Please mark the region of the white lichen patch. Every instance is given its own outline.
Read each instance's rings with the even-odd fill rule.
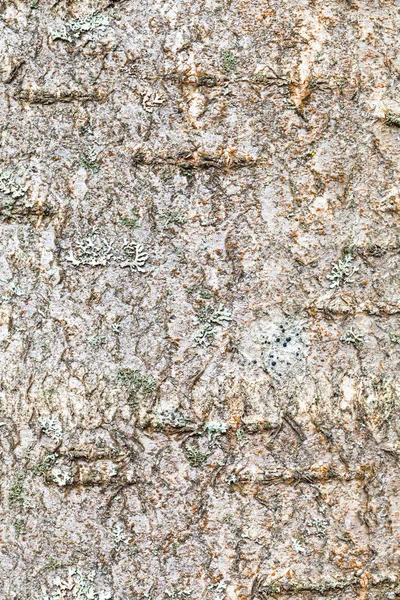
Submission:
[[[210,446],[218,445],[218,438],[227,432],[229,428],[229,423],[223,423],[215,421],[209,421],[204,424],[203,429],[207,435]]]
[[[112,529],[112,545],[114,550],[118,552],[120,551],[123,545],[127,544],[128,540],[128,536],[127,536],[121,523],[115,523]]]
[[[39,417],[38,420],[42,430],[48,437],[52,438],[57,441],[60,441],[62,437],[62,427],[58,421],[58,419],[53,415],[46,417]]]
[[[148,90],[144,90],[140,92],[142,100],[142,105],[145,111],[149,113],[153,113],[154,109],[159,106],[165,103],[166,99],[165,94],[159,93],[155,91]]]
[[[108,15],[100,13],[93,13],[77,19],[72,19],[67,22],[62,24],[59,28],[55,29],[50,32],[53,40],[57,40],[57,39],[71,43],[77,40],[82,36],[84,36],[93,41],[100,41],[107,32],[110,26],[110,21]]]
[[[129,242],[125,239],[123,246],[123,257],[128,260],[122,260],[120,266],[124,268],[127,267],[131,269],[131,271],[136,271],[141,273],[145,272],[145,266],[148,260],[149,256],[145,250],[143,245],[139,243],[133,242]]]
[[[0,170],[0,192],[11,196],[12,198],[17,199],[23,197],[27,191],[28,187],[16,173],[15,171]]]
[[[37,600],[111,600],[113,596],[112,592],[105,590],[98,590],[96,583],[96,570],[85,576],[82,570],[76,567],[69,567],[67,574],[64,578],[57,575],[52,580],[49,589],[43,589],[41,594]]]
[[[123,268],[128,268],[132,271],[143,273],[146,271],[145,266],[148,260],[149,256],[141,243],[124,238],[121,249],[117,248],[114,242],[103,238],[95,227],[90,234],[82,241],[78,241],[74,250],[70,249],[66,260],[76,267],[85,266],[99,267],[98,266],[118,265]]]
[[[73,479],[71,475],[68,471],[69,470],[64,470],[60,468],[54,468],[52,472],[53,481],[60,487],[64,487],[69,484],[72,483]]]
[[[355,332],[353,328],[351,328],[343,334],[340,338],[340,341],[347,344],[351,344],[358,348],[362,348],[364,344],[364,339],[362,335],[356,332]]]

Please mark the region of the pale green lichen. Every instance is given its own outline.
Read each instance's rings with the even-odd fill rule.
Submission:
[[[301,554],[305,554],[306,550],[305,549],[297,539],[293,538],[292,539],[292,546],[296,551],[297,552]]]
[[[204,323],[200,328],[195,334],[193,339],[197,345],[203,345],[208,346],[211,342],[217,332],[217,331],[212,325],[208,323]]]
[[[227,586],[228,588],[227,583],[223,580],[221,580],[221,581],[215,584],[211,584],[208,588],[212,593],[217,595],[213,595],[212,600],[223,600],[226,598]]]
[[[95,336],[89,336],[87,339],[88,343],[92,346],[96,348],[104,344],[106,340],[106,337],[103,335],[99,334]]]
[[[326,278],[332,282],[330,286],[332,288],[339,287],[342,283],[346,282],[350,282],[352,275],[359,269],[356,267],[351,268],[351,264],[354,259],[352,255],[348,253],[343,260],[340,260],[332,266],[330,275]]]
[[[217,332],[216,326],[223,327],[232,320],[231,313],[228,309],[227,310],[221,302],[217,308],[213,307],[211,304],[207,304],[198,314],[198,318],[201,325],[199,329],[194,336],[194,340],[197,345],[209,345]]]
[[[86,171],[90,172],[95,174],[99,172],[100,168],[100,164],[98,158],[98,154],[95,149],[90,149],[82,155],[80,160],[81,164]]]
[[[370,419],[380,428],[384,423],[390,419],[393,413],[398,413],[399,407],[399,401],[397,392],[392,380],[382,376],[373,378],[372,382],[373,394],[368,395],[365,405],[366,412]]]
[[[201,467],[207,459],[209,455],[209,454],[206,453],[202,453],[197,449],[195,447],[187,446],[185,452],[187,458],[189,462],[192,467]]]
[[[18,472],[15,477],[8,490],[8,505],[10,509],[17,507],[23,507],[25,503],[25,495],[26,491],[23,485],[24,476],[22,472]]]
[[[226,73],[232,73],[236,71],[237,60],[235,56],[229,52],[226,51],[222,53],[221,60],[221,67],[223,72]]]
[[[25,533],[26,527],[26,520],[20,517],[18,517],[14,520],[13,525],[15,532],[16,537],[18,538],[21,534]]]
[[[393,125],[399,127],[400,127],[400,113],[392,110],[387,110],[385,114],[385,124],[388,125]]]
[[[199,291],[199,294],[202,299],[211,299],[213,296],[213,292],[210,290],[204,288]]]
[[[144,90],[141,92],[142,100],[142,105],[145,111],[149,113],[153,113],[155,107],[161,105],[165,102],[166,98],[164,94],[161,94],[154,91]]]
[[[73,482],[73,478],[72,477],[68,471],[64,471],[58,468],[53,470],[52,474],[52,478],[53,482],[57,484],[60,487],[64,487]]]
[[[329,523],[330,522],[326,519],[313,518],[306,521],[307,528],[304,535],[310,536],[314,535],[320,538],[322,538],[326,536]]]
[[[127,368],[120,368],[117,375],[117,381],[126,387],[129,392],[129,403],[135,406],[139,404],[139,394],[146,398],[151,396],[157,391],[157,381],[150,375],[141,374],[138,370]]]
[[[207,304],[204,310],[199,314],[199,318],[202,322],[206,322],[214,324],[220,326],[224,326],[228,322],[232,321],[231,312],[228,308],[227,310],[221,302],[217,308],[214,308],[211,304]]]
[[[244,430],[240,428],[236,432],[236,438],[238,442],[239,447],[242,447],[246,442],[246,435]]]
[[[58,457],[57,453],[46,454],[43,459],[36,464],[32,466],[31,470],[35,476],[45,475],[54,464]]]
[[[48,559],[43,568],[51,570],[58,569],[63,567],[63,562],[55,557],[51,555]]]
[[[185,224],[187,220],[182,212],[169,208],[160,215],[163,222],[163,228],[168,228],[168,226],[172,224],[176,224],[180,225]]]
[[[211,421],[204,424],[203,429],[207,435],[210,446],[218,446],[218,438],[222,435],[226,433],[229,427],[229,423],[222,423],[214,421]]]
[[[129,227],[133,229],[140,227],[139,214],[137,210],[138,209],[132,209],[131,214],[132,212],[132,216],[124,216],[120,218],[120,222],[124,225]]]
[[[165,590],[165,592],[168,598],[185,600],[183,599],[187,598],[192,598],[193,596],[193,590],[192,590],[188,588],[179,589],[177,584],[173,584],[171,588],[169,590]]]
[[[390,340],[392,343],[399,344],[400,346],[400,336],[393,332],[390,332],[389,335]]]

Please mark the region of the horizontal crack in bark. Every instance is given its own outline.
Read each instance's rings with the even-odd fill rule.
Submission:
[[[303,581],[293,582],[271,583],[265,586],[263,584],[263,578],[262,576],[255,579],[252,588],[252,598],[255,600],[258,598],[262,599],[274,597],[275,595],[284,593],[289,595],[304,592],[314,592],[319,595],[323,593],[332,593],[352,587],[378,588],[384,585],[389,586],[392,588],[398,584],[397,577],[390,578],[386,576],[381,579],[366,584],[360,578],[355,577],[345,581],[308,582]]]
[[[100,101],[102,98],[98,92],[70,91],[52,91],[44,89],[38,90],[22,90],[15,92],[14,97],[15,99],[29,102],[31,104],[36,104],[49,105],[57,103],[67,103],[77,101]]]
[[[188,172],[198,170],[202,170],[215,169],[224,170],[228,169],[232,170],[253,167],[263,163],[268,159],[264,157],[254,158],[243,156],[232,156],[228,154],[214,154],[202,152],[193,152],[185,151],[174,154],[153,154],[145,149],[139,148],[133,154],[132,161],[135,166],[145,165],[150,166],[162,166],[168,165],[176,167]]]

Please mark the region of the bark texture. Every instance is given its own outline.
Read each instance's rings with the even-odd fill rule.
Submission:
[[[394,0],[2,0],[0,4],[0,596],[3,600],[314,600],[393,599],[400,596],[399,481],[400,431],[400,272],[399,191],[400,113],[399,2]]]

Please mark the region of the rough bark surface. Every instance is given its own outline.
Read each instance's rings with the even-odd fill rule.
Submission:
[[[0,598],[7,600],[153,600],[170,599],[238,600],[393,599],[400,596],[399,481],[400,234],[399,230],[400,84],[399,32],[400,3],[393,0],[96,0],[4,0],[0,2],[0,473]]]

